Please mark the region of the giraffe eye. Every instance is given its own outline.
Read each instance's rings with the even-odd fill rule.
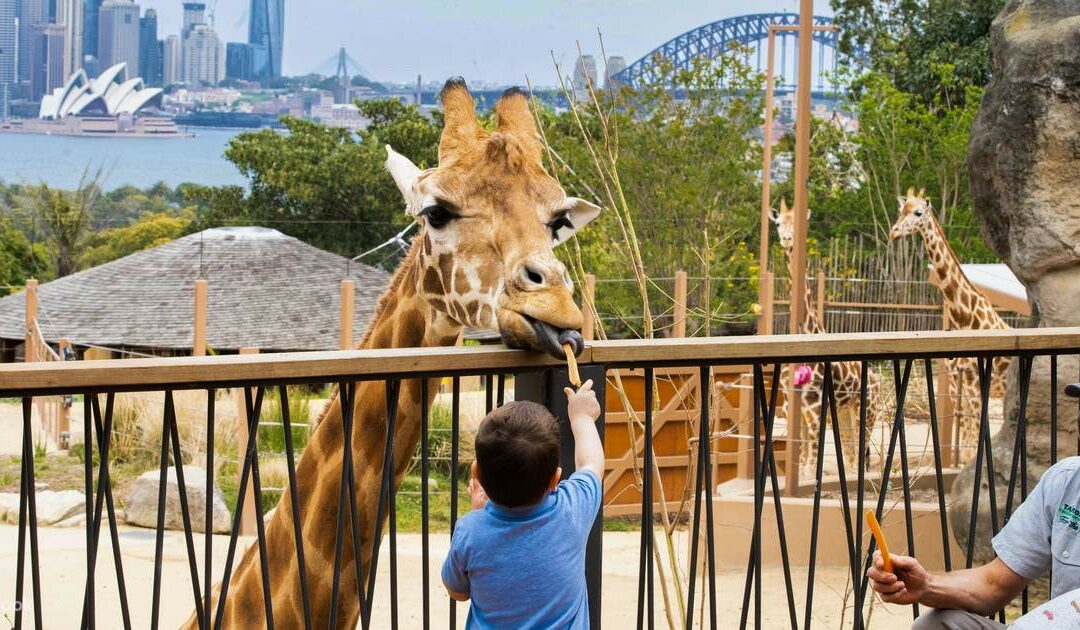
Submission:
[[[437,230],[444,227],[451,221],[460,217],[458,215],[448,210],[441,205],[433,204],[423,209],[419,214],[424,217],[428,225],[432,228]]]

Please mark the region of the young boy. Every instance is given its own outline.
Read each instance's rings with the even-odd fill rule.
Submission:
[[[442,579],[453,600],[472,600],[466,628],[589,628],[589,619],[584,567],[586,540],[601,506],[604,451],[594,423],[601,412],[590,380],[576,392],[566,388],[569,421],[575,440],[575,473],[560,483],[558,422],[546,408],[533,402],[512,402],[492,412],[484,420],[475,439],[476,458],[469,489],[474,510],[458,520],[450,550],[442,569]]]

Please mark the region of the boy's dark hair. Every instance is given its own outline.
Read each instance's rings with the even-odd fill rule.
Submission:
[[[491,500],[504,507],[518,507],[534,504],[542,499],[558,466],[559,454],[559,428],[556,419],[545,407],[534,402],[513,401],[493,411],[483,420],[475,439],[475,449],[480,483]]]

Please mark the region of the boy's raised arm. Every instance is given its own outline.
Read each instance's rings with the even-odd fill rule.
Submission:
[[[593,382],[589,379],[575,392],[569,388],[564,389],[568,399],[568,417],[575,440],[575,466],[577,470],[591,470],[598,478],[603,479],[605,460],[603,446],[595,425],[601,411],[593,387]]]

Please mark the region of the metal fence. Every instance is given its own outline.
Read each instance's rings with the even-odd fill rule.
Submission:
[[[468,375],[486,375],[488,408],[503,402],[504,375],[515,374],[515,398],[541,400],[560,417],[565,371],[549,358],[522,352],[480,347],[361,351],[0,366],[0,396],[21,398],[23,427],[17,562],[5,570],[15,583],[13,626],[57,627],[74,612],[83,627],[158,627],[163,622],[162,585],[167,469],[184,461],[172,392],[193,389],[206,391],[206,532],[211,531],[216,389],[244,387],[248,429],[238,494],[260,487],[257,428],[265,397],[279,395],[288,468],[288,487],[268,529],[257,500],[257,537],[246,555],[239,547],[240,510],[234,513],[220,585],[215,592],[214,536],[204,536],[201,568],[182,467],[176,466],[189,585],[167,597],[189,597],[193,614],[186,627],[271,627],[370,627],[375,603],[389,603],[387,626],[400,627],[405,608],[424,627],[456,627],[458,611],[451,601],[448,618],[434,618],[433,601],[446,595],[429,577],[434,562],[429,543],[429,408],[439,378],[452,379],[452,489],[459,483],[460,379]],[[688,518],[682,526],[690,550],[677,561],[688,577],[680,592],[676,626],[763,626],[763,517],[772,502],[783,575],[786,624],[805,629],[814,625],[825,452],[834,447],[837,484],[843,516],[843,549],[852,587],[844,627],[864,628],[871,597],[865,574],[875,543],[863,541],[862,508],[874,509],[880,519],[899,475],[907,553],[916,555],[905,400],[913,391],[913,368],[922,368],[929,401],[934,399],[933,359],[973,356],[978,370],[980,417],[967,531],[949,532],[937,413],[929,405],[935,495],[945,569],[973,565],[977,544],[996,533],[1029,490],[1029,478],[1065,450],[1080,453],[1080,444],[1058,444],[1058,429],[1072,428],[1072,418],[1061,417],[1062,368],[1074,370],[1080,347],[1080,329],[612,341],[590,344],[581,357],[585,377],[601,378],[618,368],[644,370],[646,406],[638,422],[642,437],[640,542],[635,617],[638,628],[651,627],[672,615],[657,598],[658,558],[653,442],[653,371],[665,367],[694,368],[708,384],[713,365],[744,365],[753,376],[753,435],[739,436],[753,452],[753,531],[741,569],[741,597],[731,602],[718,600],[717,500],[714,496],[711,396],[701,395]],[[85,577],[80,611],[69,601],[47,599],[37,523],[31,409],[36,396],[84,394]],[[109,466],[115,395],[126,391],[164,391],[157,521],[149,610],[135,611],[125,573]],[[790,546],[784,486],[798,486],[799,423],[791,423],[782,443],[775,433],[785,364],[819,365],[823,431],[817,432],[809,542],[805,548]],[[886,364],[893,381],[888,440],[879,470],[866,459],[866,431],[859,430],[856,470],[845,470],[832,366],[857,361],[862,376],[858,399],[860,427],[867,423],[867,374],[872,361]],[[315,431],[338,436],[337,451],[317,450],[301,459],[321,458],[319,473],[332,481],[333,505],[314,506],[307,476],[313,469],[294,459],[286,384],[337,383],[342,415]],[[401,475],[399,461],[409,460],[417,443],[421,451],[422,545],[419,601],[401,601],[395,494]],[[1008,471],[994,470],[988,412],[994,357],[1012,357],[1016,423],[1006,422],[1013,448]],[[599,517],[589,540],[586,571],[593,628],[604,620],[602,530]],[[101,536],[108,536],[117,583],[119,618],[99,619],[97,577]],[[1029,461],[1028,436],[1032,425],[1049,430],[1050,461]],[[384,589],[376,589],[381,546],[388,545],[389,578]],[[1028,418],[1033,395],[1049,400],[1048,417]],[[312,569],[313,545],[331,551],[330,567]],[[566,474],[573,470],[572,441],[565,430],[562,462]],[[950,556],[951,535],[964,539],[964,558]],[[234,581],[246,559],[249,580],[243,593]],[[451,524],[461,512],[456,492],[450,491]],[[798,583],[795,569],[806,556],[806,587]],[[303,534],[321,517],[319,541]],[[981,522],[981,505],[989,502],[990,523]],[[359,434],[369,438],[370,447],[355,448]],[[1049,379],[1032,379],[1038,363]],[[1031,605],[1026,592],[1019,603],[1024,611]]]

